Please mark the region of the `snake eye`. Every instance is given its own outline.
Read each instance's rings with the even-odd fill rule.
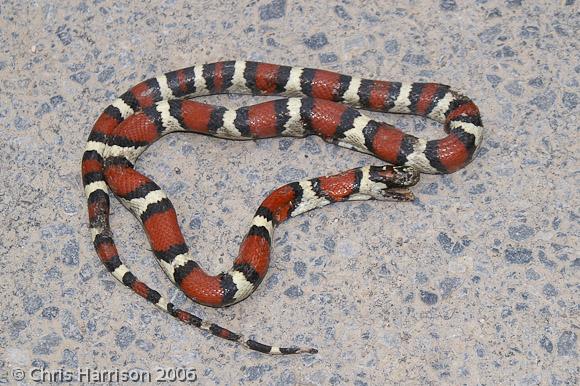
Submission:
[[[370,166],[370,178],[372,181],[384,183],[391,188],[415,186],[419,179],[419,173],[415,168],[407,166],[392,166],[388,165],[379,167],[375,166]]]
[[[399,184],[403,186],[410,186],[414,185],[418,182],[420,177],[420,173],[415,168],[408,166],[394,166],[393,169],[395,174],[394,179],[395,183]]]

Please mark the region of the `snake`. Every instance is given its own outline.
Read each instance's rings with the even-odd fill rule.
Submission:
[[[479,109],[471,99],[444,84],[432,83],[381,81],[346,75],[326,70],[248,61],[233,60],[198,65],[166,73],[138,83],[113,101],[99,116],[90,133],[82,159],[82,182],[87,200],[89,224],[96,253],[106,268],[116,279],[161,310],[183,322],[255,351],[268,354],[318,353],[315,348],[268,345],[234,332],[179,308],[136,276],[119,256],[109,222],[110,212],[109,190],[141,223],[157,261],[170,279],[187,297],[200,304],[213,307],[229,306],[248,297],[265,278],[269,265],[274,228],[285,220],[335,202],[371,200],[410,201],[415,197],[409,188],[417,183],[421,173],[436,174],[452,173],[467,165],[474,157],[483,139],[483,127]],[[173,132],[191,132],[213,137],[235,140],[255,140],[282,136],[300,138],[315,135],[332,144],[371,155],[385,162],[383,166],[365,166],[335,174],[287,184],[272,191],[257,209],[231,268],[216,275],[207,274],[196,261],[185,242],[174,207],[168,197],[155,182],[135,169],[135,162],[147,147],[163,136]],[[427,140],[408,134],[389,124],[375,120],[361,113],[360,109],[387,113],[410,114],[427,118],[442,124],[447,135],[441,139]],[[242,94],[283,97],[257,104],[233,109],[199,102],[191,99],[216,94]]]

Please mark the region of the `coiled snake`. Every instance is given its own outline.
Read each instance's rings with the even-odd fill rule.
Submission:
[[[212,334],[241,344],[250,349],[271,354],[316,353],[315,349],[292,347],[286,348],[267,345],[251,340],[175,307],[156,291],[138,279],[119,258],[109,224],[109,188],[128,209],[141,221],[155,255],[166,274],[188,297],[201,304],[217,307],[226,306],[241,301],[253,292],[266,275],[274,227],[288,218],[334,202],[372,199],[406,201],[414,199],[408,188],[416,183],[420,173],[451,173],[466,165],[482,141],[483,128],[478,108],[471,100],[445,85],[433,83],[405,83],[363,79],[322,70],[243,61],[225,61],[181,69],[141,82],[120,96],[101,114],[90,133],[82,161],[82,178],[88,205],[90,227],[97,255],[114,277],[162,310],[184,322],[208,331]],[[375,156],[393,166],[371,166],[354,169],[338,174],[288,184],[273,191],[261,204],[241,245],[239,254],[230,271],[211,276],[203,271],[190,253],[180,230],[174,208],[166,195],[155,182],[135,170],[133,165],[143,151],[163,135],[177,131],[187,131],[236,140],[249,140],[281,136],[301,137],[316,135],[331,143]],[[384,112],[421,115],[442,123],[448,135],[443,139],[427,141],[404,133],[392,126],[366,117],[354,108]],[[222,93],[235,93],[261,95],[280,95],[284,98],[234,110],[192,101],[188,98]]]

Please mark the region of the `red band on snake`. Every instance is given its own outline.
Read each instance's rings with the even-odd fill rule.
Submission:
[[[451,173],[469,164],[482,140],[483,128],[478,108],[471,100],[445,85],[433,83],[403,83],[363,79],[322,70],[240,61],[230,61],[195,66],[175,71],[141,82],[123,94],[104,110],[91,131],[82,161],[83,183],[88,202],[89,221],[97,254],[106,267],[118,280],[164,311],[183,321],[254,350],[271,354],[315,353],[315,349],[271,346],[254,341],[179,309],[136,277],[119,258],[109,224],[109,188],[142,223],[154,253],[167,275],[189,297],[200,304],[219,307],[239,302],[251,294],[265,277],[268,268],[274,227],[288,218],[335,202],[373,199],[401,201],[413,200],[413,194],[407,189],[418,181],[419,173]],[[206,273],[191,255],[180,230],[174,208],[167,196],[155,182],[135,170],[133,166],[140,154],[151,144],[162,136],[175,131],[195,132],[221,138],[249,140],[281,136],[301,137],[315,135],[340,146],[373,155],[391,165],[357,168],[332,176],[326,176],[289,184],[274,190],[261,204],[241,245],[238,257],[229,271],[213,276]],[[391,113],[412,114],[427,117],[443,124],[448,135],[442,139],[429,141],[404,133],[391,125],[368,118],[355,108]],[[265,95],[280,95],[286,98],[234,110],[192,101],[187,98],[222,93]]]

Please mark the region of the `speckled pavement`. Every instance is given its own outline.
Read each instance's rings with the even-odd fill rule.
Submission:
[[[107,1],[5,1],[0,4],[0,120],[1,197],[0,280],[0,383],[31,384],[41,376],[74,380],[83,374],[150,374],[154,382],[161,369],[193,369],[198,384],[266,384],[279,385],[356,384],[572,385],[578,383],[579,286],[578,105],[580,12],[575,0],[540,1],[494,0],[292,2],[283,0],[223,2],[169,0],[154,6]],[[298,217],[281,226],[276,233],[271,268],[264,283],[248,300],[227,309],[210,309],[193,304],[171,285],[156,262],[138,222],[114,199],[111,220],[121,255],[138,274],[184,309],[269,343],[318,347],[320,354],[273,358],[249,351],[185,325],[164,314],[115,281],[98,260],[92,248],[80,175],[80,158],[92,123],[111,100],[141,80],[176,68],[224,59],[245,59],[329,69],[347,74],[387,80],[430,81],[450,84],[473,98],[482,111],[487,134],[480,154],[467,168],[448,176],[424,176],[416,189],[417,201],[407,204],[371,202],[339,204]],[[380,162],[373,158],[324,143],[320,138],[267,140],[241,143],[187,134],[173,134],[156,143],[137,164],[171,196],[188,241],[201,264],[214,274],[229,266],[256,207],[269,191],[284,183]],[[424,138],[442,137],[441,128],[423,118],[372,114]],[[224,95],[204,99],[234,107],[264,99]]]

